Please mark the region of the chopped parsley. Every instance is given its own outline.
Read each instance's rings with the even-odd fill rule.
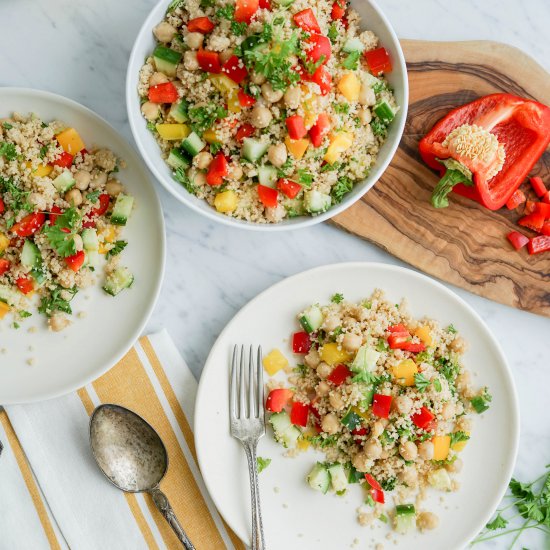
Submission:
[[[344,298],[343,294],[339,293],[335,293],[331,298],[331,302],[335,303],[336,304],[340,304],[344,299]]]
[[[450,324],[446,329],[447,332],[453,334],[457,333],[457,331],[453,324]]]
[[[9,161],[13,160],[17,158],[17,152],[14,144],[6,142],[0,142],[0,156],[3,156]]]
[[[264,458],[260,456],[258,456],[256,460],[257,462],[257,469],[258,473],[260,473],[271,464],[271,459],[269,458]]]
[[[338,439],[336,435],[331,435],[324,437],[320,433],[319,435],[311,436],[306,438],[311,444],[315,446],[319,446],[320,448],[324,448],[329,446],[333,446],[337,444]]]
[[[13,178],[7,178],[7,179],[0,177],[0,189],[4,194],[4,201],[9,208],[15,212],[19,212],[21,210],[25,210],[28,212],[33,212],[33,206],[28,201],[29,191],[24,191],[18,187]],[[7,193],[9,196],[9,200],[6,196]],[[13,224],[13,223],[7,228],[9,229]]]
[[[127,246],[128,242],[123,240],[117,240],[114,244],[113,248],[108,251],[106,255],[107,260],[108,259],[121,253],[124,249]]]
[[[342,66],[346,69],[351,70],[357,70],[360,56],[362,54],[358,51],[354,51],[349,53],[345,60],[342,62]]]
[[[210,7],[214,7],[216,3],[216,0],[200,0],[200,7],[204,9]],[[184,1],[182,0],[181,0],[182,2]]]
[[[92,192],[87,194],[86,197],[90,202],[95,203],[97,202],[101,193],[100,189]]]
[[[420,373],[415,373],[414,376],[415,385],[418,390],[420,393],[424,393],[429,386],[431,381],[427,379],[424,375]]]
[[[53,225],[44,225],[42,231],[47,237],[51,245],[60,256],[64,258],[71,256],[77,253],[74,237],[76,233],[77,225],[81,218],[76,208],[72,207],[57,217]]]
[[[343,114],[347,114],[349,111],[350,105],[347,103],[337,103],[335,104],[334,105],[334,109],[336,113]]]
[[[370,123],[371,128],[375,136],[385,136],[387,132],[387,125],[382,122],[379,118],[374,118]]]
[[[146,123],[146,128],[153,133],[157,133],[156,124],[150,121]]]
[[[306,170],[304,169],[298,169],[297,172],[300,185],[301,184],[307,187],[309,187],[313,181],[314,179],[313,175]]]
[[[222,148],[223,147],[221,143],[215,142],[211,144],[210,145],[210,152],[212,155],[216,155]]]
[[[31,313],[27,311],[19,311],[18,314],[20,318],[27,318],[32,316],[32,313]]]
[[[46,155],[48,150],[48,147],[49,146],[45,145],[41,147],[39,153],[40,158],[43,160]]]
[[[451,433],[450,445],[451,447],[457,443],[466,441],[470,439],[469,435],[462,431],[456,431],[458,432]]]
[[[190,108],[188,112],[191,128],[197,133],[201,135],[205,131],[213,126],[216,121],[227,116],[227,112],[225,108],[220,105],[211,103],[205,106]]]
[[[335,23],[332,23],[329,28],[327,35],[330,40],[333,44],[335,43],[338,37],[339,33],[338,29]]]
[[[184,0],[172,0],[167,9],[167,13],[169,13],[175,10],[181,6],[184,2]],[[202,5],[202,0],[201,1],[201,7]]]
[[[235,8],[235,6],[231,4],[226,4],[217,10],[215,14],[218,18],[222,19],[233,20],[234,16]]]
[[[240,22],[232,21],[231,24],[231,32],[237,36],[241,36],[245,34],[247,27],[248,26],[246,22]]]
[[[9,124],[11,123],[6,122],[5,121],[2,125],[4,129],[8,130],[13,128],[13,125]]]
[[[459,373],[460,368],[458,364],[445,357],[441,357],[435,361],[435,365],[441,375],[442,374],[446,379],[449,383],[454,385],[455,380]]]
[[[379,338],[377,343],[376,346],[376,350],[380,352],[384,352],[388,350],[389,348],[389,346],[386,340],[382,338]]]
[[[309,369],[306,365],[300,364],[298,364],[293,370],[295,373],[300,375],[300,377],[305,377]]]
[[[336,183],[332,188],[330,193],[334,204],[336,204],[341,202],[346,194],[352,190],[353,186],[353,182],[348,176],[344,176],[339,178]]]
[[[381,481],[380,484],[383,490],[390,492],[394,490],[397,482],[397,478],[395,477],[391,477]]]
[[[173,173],[174,178],[191,194],[196,195],[196,188],[183,167],[179,167],[181,168],[176,169]]]
[[[38,308],[38,312],[50,317],[54,312],[58,311],[63,312],[68,314],[72,314],[72,310],[70,304],[70,302],[78,292],[78,288],[74,287],[71,289],[65,289],[59,286],[51,292],[49,296],[43,296]]]
[[[481,394],[476,396],[470,400],[471,406],[475,409],[478,414],[480,414],[489,409],[489,404],[492,400],[492,396],[489,393],[487,388],[484,388]]]

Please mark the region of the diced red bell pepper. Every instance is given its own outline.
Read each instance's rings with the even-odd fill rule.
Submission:
[[[381,486],[375,479],[371,474],[365,473],[365,478],[367,482],[370,486],[372,488],[381,491],[383,490]]]
[[[197,60],[200,67],[203,71],[208,72],[215,74],[219,74],[221,71],[221,64],[219,56],[219,53],[211,51],[205,50],[201,48],[197,52]]]
[[[333,383],[336,386],[340,386],[345,382],[348,377],[352,376],[352,373],[348,367],[344,364],[340,364],[335,367],[326,379]]]
[[[392,396],[384,395],[375,393],[373,397],[372,406],[372,413],[376,416],[383,418],[388,418],[390,411],[392,399]]]
[[[293,352],[297,354],[306,354],[309,352],[311,345],[310,335],[305,331],[301,331],[293,334],[293,339],[292,344]]]
[[[325,95],[328,94],[332,86],[332,77],[330,73],[324,65],[320,65],[313,74],[309,78],[310,81],[316,83],[320,87],[321,95]]]
[[[292,405],[290,416],[291,424],[306,427],[307,425],[308,418],[309,412],[309,406],[301,402],[295,401]]]
[[[153,103],[161,104],[162,103],[172,103],[177,102],[179,98],[177,89],[172,82],[168,82],[155,85],[150,87],[148,93],[148,99]]]
[[[296,13],[293,17],[295,24],[306,32],[311,33],[321,33],[320,27],[312,9],[308,8]]]
[[[63,212],[58,206],[54,205],[53,205],[50,210],[48,217],[48,221],[49,225],[54,225],[57,219]]]
[[[544,223],[544,216],[536,212],[528,215],[521,218],[518,222],[519,225],[523,226],[538,232],[542,227]]]
[[[278,204],[278,190],[259,184],[257,188],[259,199],[265,207],[275,208]]]
[[[535,213],[537,213],[543,216],[545,220],[550,219],[550,204],[544,203],[545,202],[540,202],[535,204]]]
[[[332,50],[330,40],[326,36],[319,34],[313,34],[305,41],[307,45],[305,49],[306,57],[312,62],[316,63],[322,59],[322,64],[324,64],[330,59]]]
[[[73,165],[74,156],[64,151],[53,161],[53,165],[65,168],[69,168]]]
[[[77,253],[71,256],[65,258],[65,261],[70,269],[75,272],[78,272],[84,263],[86,255],[84,251],[78,251]]]
[[[370,494],[374,501],[383,504],[385,503],[384,491],[378,482],[374,478],[372,475],[368,473],[364,475],[367,482],[370,487]]]
[[[396,325],[388,326],[387,331],[393,334],[394,333],[409,333],[409,331],[407,327],[403,324],[398,324]]]
[[[388,52],[384,47],[380,47],[373,50],[365,51],[364,57],[371,73],[376,76],[380,75],[382,73],[388,73],[392,71],[392,63]]]
[[[356,444],[360,445],[365,441],[358,436],[363,436],[367,435],[368,431],[365,427],[360,427],[362,428],[356,428],[351,432],[354,437],[355,435],[354,440]]]
[[[226,74],[230,79],[239,84],[248,76],[248,72],[243,63],[237,56],[233,55],[223,64],[222,69],[222,73]]]
[[[292,390],[284,388],[278,388],[270,391],[267,398],[266,403],[266,410],[273,412],[281,412],[285,407],[291,399],[293,394]]]
[[[291,115],[293,116],[287,117],[285,122],[288,130],[289,137],[294,140],[302,139],[307,133],[303,117],[299,115]]]
[[[4,275],[8,270],[10,266],[10,262],[4,258],[0,258],[0,276]]]
[[[1,197],[0,198],[0,214],[2,214],[5,210],[5,205]]]
[[[524,203],[526,199],[525,195],[521,189],[517,189],[514,193],[506,203],[506,207],[510,210],[517,208],[520,204]]]
[[[246,137],[248,137],[254,134],[255,130],[255,129],[252,125],[248,123],[244,123],[243,125],[239,127],[236,133],[235,139],[239,142],[240,142]]]
[[[25,294],[26,295],[33,291],[34,289],[34,284],[32,278],[25,276],[21,276],[23,277],[19,277],[16,281],[16,284],[21,293]]]
[[[550,221],[548,221],[544,223],[542,229],[541,227],[540,233],[543,235],[550,236]]]
[[[277,189],[283,193],[286,196],[291,199],[295,198],[301,190],[302,186],[297,183],[287,179],[282,178],[277,181]]]
[[[414,353],[419,353],[423,351],[425,351],[426,347],[422,342],[414,343],[416,342],[409,341],[401,345],[400,349]]]
[[[239,102],[242,107],[249,107],[255,104],[256,100],[253,96],[246,94],[243,90],[239,89],[237,94]]]
[[[402,346],[409,342],[411,338],[410,333],[406,332],[394,333],[388,336],[388,343],[391,349],[402,349]]]
[[[235,10],[234,17],[235,21],[240,22],[244,22],[249,23],[254,15],[257,11],[259,7],[259,0],[236,0]]]
[[[435,417],[433,413],[423,406],[418,413],[411,416],[411,419],[416,426],[421,429],[425,429],[428,425]]]
[[[82,224],[84,228],[92,228],[96,226],[95,219],[96,217],[101,216],[105,214],[109,207],[110,201],[110,196],[105,193],[98,196],[99,206],[91,210],[88,215],[84,217]]]
[[[536,254],[550,250],[550,236],[544,235],[540,235],[533,238],[529,241],[528,246],[528,250],[530,255]]]
[[[259,0],[259,9],[264,9],[271,10],[272,8],[270,0]]]
[[[187,27],[189,32],[196,32],[204,34],[208,34],[214,29],[215,25],[209,18],[204,16],[205,17],[199,17],[192,19],[187,23]]]
[[[539,198],[543,196],[547,191],[547,190],[543,181],[542,178],[538,177],[531,177],[530,179],[530,183],[535,193]]]
[[[11,231],[20,237],[27,237],[32,235],[35,233],[44,225],[46,218],[45,214],[41,212],[36,212],[38,213],[33,213],[26,216],[21,220],[12,226]]]
[[[324,136],[328,134],[330,130],[330,119],[327,113],[322,113],[318,115],[316,122],[310,129],[309,133],[312,145],[315,147],[320,147],[324,138]]]
[[[524,213],[524,215],[528,215],[534,213],[536,209],[536,205],[537,203],[535,201],[527,200],[525,204]]]
[[[547,191],[541,198],[542,202],[547,203],[545,204],[550,204],[550,191]]]
[[[315,400],[314,401],[310,403],[309,408],[310,411],[317,420],[320,420],[320,414],[318,411]]]
[[[516,231],[512,231],[506,236],[514,248],[518,250],[525,246],[529,241],[530,239],[524,235]]]
[[[345,14],[346,10],[346,2],[343,1],[345,0],[337,0],[333,3],[331,11],[331,19],[335,21],[343,18]]]
[[[211,186],[215,186],[222,185],[224,176],[225,178],[228,174],[228,164],[227,160],[225,156],[222,152],[218,152],[211,162],[206,175],[206,182]]]

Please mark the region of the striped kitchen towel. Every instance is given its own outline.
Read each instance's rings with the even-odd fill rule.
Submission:
[[[58,399],[27,405],[8,406],[0,415],[0,438],[5,448],[0,458],[0,550],[32,550],[69,548],[76,550],[101,550],[178,549],[182,547],[148,495],[121,493],[105,479],[93,461],[88,440],[88,420],[93,408],[102,403],[116,403],[127,407],[144,417],[159,433],[167,448],[170,462],[168,473],[161,485],[184,528],[198,550],[243,549],[243,545],[222,520],[209,497],[199,472],[192,430],[197,383],[167,333],[163,332],[141,339],[119,363],[105,375],[77,392]]]

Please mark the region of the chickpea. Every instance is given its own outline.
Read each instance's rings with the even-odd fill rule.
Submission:
[[[352,459],[352,464],[358,471],[363,472],[367,472],[369,468],[370,458],[363,452],[358,452]]]
[[[160,105],[148,101],[143,103],[141,107],[141,111],[143,116],[149,121],[154,121],[159,117],[160,113]]]
[[[264,83],[266,81],[266,77],[262,74],[261,73],[251,72],[249,77],[251,82],[254,84],[260,85]]]
[[[169,82],[169,79],[164,73],[160,72],[154,72],[150,78],[149,81],[149,86],[154,86],[165,83]]]
[[[64,199],[73,206],[79,206],[83,203],[83,198],[81,192],[77,189],[72,189],[65,193]]]
[[[234,52],[232,48],[228,48],[219,54],[220,61],[223,65],[226,62],[233,56]]]
[[[341,395],[338,393],[333,391],[329,395],[329,401],[331,406],[336,410],[340,410],[344,408],[344,402]]]
[[[316,371],[319,377],[323,379],[328,377],[331,373],[333,369],[328,364],[324,362],[320,362],[317,367]]]
[[[274,167],[280,167],[286,162],[287,158],[287,151],[286,146],[282,143],[276,143],[278,144],[271,145],[268,150],[268,159]]]
[[[421,512],[418,516],[416,520],[417,527],[421,531],[434,529],[438,526],[439,522],[438,516],[433,513],[429,512]]]
[[[237,181],[241,179],[243,175],[243,170],[241,166],[237,163],[231,163],[228,168],[228,176],[229,178]]]
[[[75,187],[80,190],[86,190],[89,185],[91,180],[91,176],[90,172],[83,170],[78,170],[74,175],[75,183]]]
[[[465,417],[460,417],[457,421],[457,429],[458,431],[471,432],[472,428],[472,425],[471,420]]]
[[[316,393],[319,397],[323,397],[329,394],[330,390],[330,386],[327,382],[323,380],[317,385],[316,389]]]
[[[283,96],[283,90],[274,90],[272,86],[269,82],[262,83],[261,89],[262,95],[265,100],[270,103],[275,103],[279,101]]]
[[[198,70],[199,66],[198,60],[197,59],[197,55],[195,51],[189,50],[191,51],[186,51],[184,54],[184,61],[183,63],[185,68],[189,71],[193,71]]]
[[[164,21],[155,26],[153,30],[153,33],[158,40],[163,43],[169,43],[174,37],[177,31],[172,25]]]
[[[413,404],[412,399],[405,395],[399,395],[394,400],[394,405],[396,410],[401,414],[405,415],[409,413],[412,408]]]
[[[59,332],[68,326],[71,322],[63,315],[58,313],[54,313],[48,320],[48,324],[50,329],[55,332]]]
[[[362,343],[362,338],[358,334],[348,333],[344,335],[342,343],[343,348],[349,351],[356,351],[360,348]]]
[[[463,338],[459,336],[457,336],[450,342],[449,347],[452,351],[454,351],[458,353],[463,353],[465,350],[466,346],[465,342]]]
[[[418,482],[418,473],[414,467],[406,467],[398,475],[399,480],[409,488],[413,488],[417,486]]]
[[[203,186],[207,183],[205,174],[201,172],[195,172],[194,174],[193,172],[191,177],[193,182],[196,186],[202,187]]]
[[[196,155],[193,159],[193,163],[198,169],[202,170],[207,169],[210,165],[213,159],[213,157],[210,153],[206,151],[202,151]]]
[[[75,248],[77,252],[83,250],[83,242],[82,238],[79,234],[75,234],[73,237]]]
[[[371,429],[371,434],[373,437],[377,437],[381,435],[385,429],[383,424],[379,421],[376,421],[373,425]]]
[[[257,128],[266,128],[270,123],[272,119],[272,115],[268,108],[261,105],[256,105],[252,110],[250,119],[253,126]]]
[[[286,213],[286,210],[283,205],[279,204],[275,207],[265,207],[265,216],[267,221],[273,223],[277,223],[281,221],[284,217]]]
[[[376,98],[374,90],[364,82],[361,86],[358,98],[358,102],[362,105],[373,106],[376,102]]]
[[[203,44],[204,37],[202,33],[196,32],[190,32],[186,35],[185,40],[186,44],[193,50],[199,50]]]
[[[430,441],[424,441],[419,444],[418,448],[418,452],[419,456],[425,460],[431,460],[433,459],[434,451],[434,446],[432,442]]]
[[[318,351],[315,349],[310,349],[310,350],[306,356],[304,357],[304,361],[306,365],[312,368],[316,368],[319,364],[321,362]]]
[[[284,101],[286,106],[291,109],[296,109],[300,106],[301,96],[301,91],[298,86],[294,86],[287,89],[284,95]]]
[[[338,317],[333,315],[329,315],[324,321],[323,326],[324,329],[330,332],[334,331],[337,328],[341,325],[341,321]]]
[[[406,441],[399,446],[399,452],[403,459],[409,461],[415,460],[417,457],[418,451],[417,447],[415,443],[411,441]]]
[[[367,456],[372,459],[377,459],[381,457],[382,451],[382,447],[380,442],[376,439],[370,439],[365,443],[364,447],[364,451]]]
[[[333,413],[329,413],[324,416],[321,422],[321,426],[323,431],[331,435],[336,433],[340,430],[341,426],[336,415]]]
[[[449,472],[454,473],[458,473],[462,470],[463,464],[462,460],[460,458],[456,458],[453,462],[446,464],[445,469]]]
[[[112,179],[107,181],[105,188],[106,193],[113,197],[117,196],[123,191],[123,187],[121,183],[114,179]]]
[[[458,375],[455,382],[456,382],[456,386],[459,391],[463,391],[470,385],[471,381],[471,376],[469,372],[470,371],[465,371]]]
[[[104,172],[96,172],[96,173],[92,175],[92,179],[90,184],[92,188],[96,188],[101,187],[105,185],[107,181],[107,174]]]
[[[358,115],[361,123],[365,125],[370,123],[372,119],[372,115],[370,110],[366,107],[359,111]]]

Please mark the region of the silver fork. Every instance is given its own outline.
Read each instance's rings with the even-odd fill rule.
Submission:
[[[247,370],[245,364],[246,360],[244,346],[240,348],[240,360],[238,346],[234,346],[230,386],[230,434],[241,442],[245,450],[249,469],[252,512],[252,550],[265,550],[265,545],[262,520],[256,456],[257,445],[259,438],[265,435],[264,394],[262,363],[262,349],[258,347],[255,368],[253,346],[250,347]]]
[[[1,456],[3,449],[3,445],[0,439],[0,456]],[[0,413],[4,411],[4,407],[0,405]]]

